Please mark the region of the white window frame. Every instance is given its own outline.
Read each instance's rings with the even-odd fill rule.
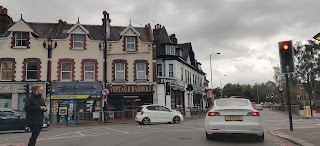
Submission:
[[[94,81],[95,79],[95,64],[96,66],[95,62],[85,62],[84,65],[84,80],[87,81]],[[93,71],[90,71],[86,70],[86,65],[89,65],[87,64],[92,64],[93,66]],[[92,73],[93,74],[93,78],[91,79],[87,79],[86,74],[87,73]]]
[[[176,55],[176,50],[175,46],[171,45],[166,45],[166,55]]]
[[[157,64],[157,76],[163,76],[162,64]],[[159,68],[159,66],[160,66],[160,67]],[[161,73],[161,74],[160,75],[160,73]]]
[[[147,78],[146,74],[146,70],[147,66],[146,63],[136,63],[136,79],[139,80],[146,80]],[[139,70],[139,66],[141,65],[144,66],[144,70]],[[143,74],[145,76],[143,78],[139,78],[139,74]]]
[[[169,64],[169,78],[170,77],[174,77],[174,68],[173,64]],[[172,66],[172,70],[170,67],[170,66]],[[171,75],[170,73],[172,73],[172,76]]]
[[[23,48],[27,48],[28,39],[27,35],[28,35],[28,32],[16,32],[15,35],[15,47]],[[16,42],[20,41],[21,43],[21,45],[20,46],[16,44],[19,44]],[[22,45],[22,42],[25,41],[25,45]],[[26,38],[23,38],[23,34],[26,34],[25,37]],[[21,38],[18,38],[19,34]]]
[[[73,49],[83,49],[84,47],[84,39],[85,35],[83,34],[73,34]],[[81,41],[77,40],[75,40],[76,35],[77,36],[81,36],[82,38],[82,40]],[[76,48],[75,43],[80,43],[83,45],[81,47],[77,47]]]
[[[13,68],[14,62],[12,61],[1,61],[0,64],[0,80],[3,81],[8,81],[13,80],[14,76],[13,78],[13,72],[14,72]],[[6,73],[11,72],[12,78],[13,79],[2,79],[3,75],[3,72],[8,72]],[[2,64],[6,62],[10,62],[11,64],[11,70],[3,70],[3,68],[4,64]]]
[[[26,69],[25,67],[26,70],[25,75],[25,79],[28,81],[34,81],[38,80],[38,76],[36,79],[28,79],[28,72],[32,71],[35,72],[35,70],[28,70],[28,66],[30,62],[34,62],[37,63],[37,71],[36,69],[37,75],[39,71],[38,64],[40,62],[34,61],[27,61],[26,64]]]
[[[125,63],[115,63],[115,80],[125,80]],[[119,64],[123,65],[123,70],[119,70],[117,67],[117,64]],[[123,73],[123,78],[118,78],[117,73]]]
[[[126,45],[125,43],[126,47],[125,45],[126,49],[127,50],[135,50],[136,48],[136,37],[134,36],[126,36],[125,39]],[[133,45],[133,48],[127,46],[130,46]],[[132,38],[133,40],[134,41],[131,40]]]
[[[61,65],[61,72],[60,70],[61,74],[61,81],[72,81],[72,66],[73,68],[72,62],[62,62]],[[70,68],[71,66],[70,71],[63,71],[63,64],[70,64]],[[63,79],[63,73],[70,73],[70,79]]]

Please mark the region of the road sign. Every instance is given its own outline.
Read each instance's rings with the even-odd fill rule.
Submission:
[[[105,88],[102,90],[102,95],[106,96],[109,95],[110,92],[109,89]]]

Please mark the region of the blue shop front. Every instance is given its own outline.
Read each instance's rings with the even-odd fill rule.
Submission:
[[[53,82],[51,86],[52,88],[50,107],[51,107],[50,114],[50,118],[52,123],[59,123],[70,122],[74,122],[78,120],[86,120],[91,121],[93,117],[93,113],[102,111],[102,97],[101,99],[102,82]]]

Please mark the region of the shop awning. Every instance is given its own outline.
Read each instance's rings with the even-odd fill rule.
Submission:
[[[51,95],[51,99],[84,99],[97,98],[101,98],[101,96],[97,95]]]

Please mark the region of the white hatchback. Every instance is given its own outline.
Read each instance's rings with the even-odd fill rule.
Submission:
[[[205,122],[206,138],[209,140],[214,139],[218,135],[239,134],[250,135],[254,135],[256,141],[260,142],[264,141],[264,131],[262,119],[259,112],[252,107],[250,100],[246,99],[234,98],[226,98],[224,99],[218,99],[214,101],[214,105],[211,110],[208,111],[205,118]]]
[[[183,122],[183,115],[178,111],[173,110],[168,108],[164,106],[158,105],[143,105],[138,108],[137,114],[135,117],[135,121],[141,125],[148,125],[152,123],[180,123],[182,120]]]

